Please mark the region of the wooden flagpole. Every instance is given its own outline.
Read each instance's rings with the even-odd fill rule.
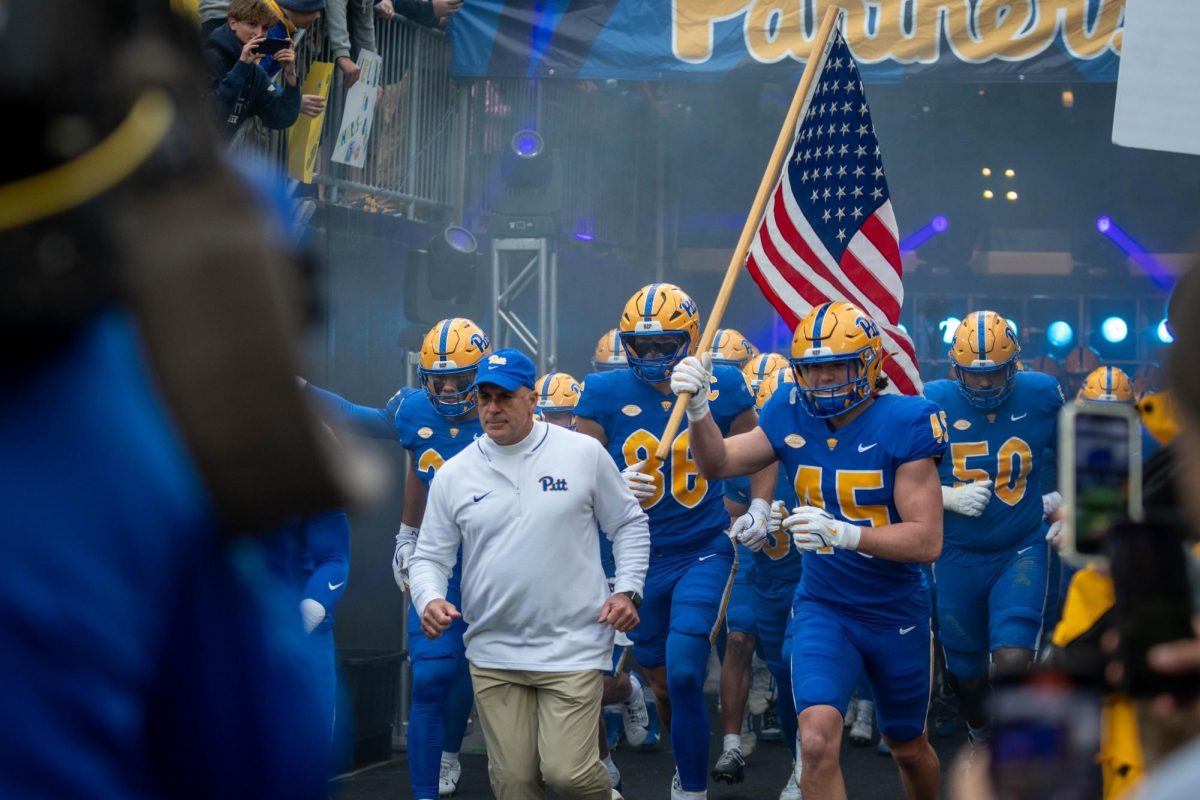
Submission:
[[[720,325],[735,283],[747,258],[749,248],[758,229],[769,197],[780,175],[783,161],[790,149],[795,135],[796,124],[821,60],[841,11],[837,5],[831,5],[826,11],[815,38],[806,67],[795,93],[745,224],[706,324],[697,349],[697,353],[707,352]],[[665,461],[682,421],[689,395],[681,393],[678,397],[654,457],[659,464]]]

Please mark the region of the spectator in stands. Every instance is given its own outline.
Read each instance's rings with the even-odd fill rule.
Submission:
[[[295,49],[290,46],[276,53],[275,58],[282,66],[284,89],[276,86],[258,62],[263,57],[257,49],[267,38],[266,33],[276,22],[276,16],[267,0],[232,0],[229,6],[226,26],[215,29],[205,43],[205,57],[214,98],[224,123],[222,129],[227,138],[232,138],[247,119],[254,116],[259,117],[267,128],[284,129],[295,123],[300,111],[300,96],[295,65]]]
[[[390,0],[336,0],[326,5],[326,27],[332,57],[344,77],[346,89],[350,88],[359,78],[360,70],[356,60],[357,50],[380,52],[376,43],[373,15],[388,22],[397,13],[415,22],[430,27],[437,27],[462,8],[462,0],[396,0],[395,4]]]

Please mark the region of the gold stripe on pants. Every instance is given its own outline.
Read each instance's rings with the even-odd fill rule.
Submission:
[[[475,694],[475,705],[486,741],[490,784],[497,800],[544,800],[547,785],[563,800],[611,800],[610,776],[599,759],[596,726],[600,711],[602,687],[600,671],[594,670],[571,672],[541,672],[482,668],[471,664],[470,668]]]

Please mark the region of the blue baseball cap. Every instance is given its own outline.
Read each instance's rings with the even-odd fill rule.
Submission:
[[[487,383],[495,385],[510,391],[515,391],[522,386],[534,390],[536,378],[536,369],[530,358],[520,351],[512,348],[505,348],[493,352],[482,359],[476,373],[475,385]]]

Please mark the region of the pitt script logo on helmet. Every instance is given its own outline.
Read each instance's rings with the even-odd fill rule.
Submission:
[[[991,310],[981,310],[968,313],[955,332],[949,355],[960,390],[973,406],[983,409],[995,408],[1004,402],[1014,387],[1020,349],[1015,332],[1004,317]]]
[[[574,430],[575,426],[575,418],[573,410],[580,398],[582,387],[572,376],[566,373],[559,372],[545,374],[535,383],[536,400],[535,415],[541,420]]]
[[[467,318],[449,318],[436,323],[425,336],[422,346],[418,373],[420,382],[437,412],[451,419],[462,416],[476,408],[474,388],[476,371],[479,361],[492,350],[487,336],[477,324]]]
[[[1094,401],[1111,402],[1133,403],[1135,399],[1135,392],[1131,381],[1126,373],[1118,367],[1108,366],[1102,366],[1090,372],[1078,394],[1078,399]]]
[[[847,412],[860,405],[872,396],[879,378],[883,354],[880,333],[874,321],[857,307],[841,300],[814,307],[801,321],[793,336],[790,363],[801,399],[808,411],[817,418],[830,418]],[[813,380],[815,367],[829,364],[844,365],[844,381],[817,386]]]
[[[779,380],[794,383],[794,378],[791,374],[788,358],[776,353],[763,353],[753,357],[745,366],[743,370],[743,376],[746,381],[751,394],[755,399],[756,406],[760,409],[778,386]],[[778,375],[779,371],[784,371],[784,378]]]
[[[713,364],[721,364],[733,366],[742,369],[757,354],[754,345],[739,332],[733,329],[718,329],[714,337],[710,352]]]
[[[619,332],[615,327],[604,334],[597,343],[592,360],[593,369],[598,372],[622,369],[629,365],[624,350],[621,346]]]
[[[647,382],[658,382],[667,380],[673,367],[683,358],[693,353],[699,338],[699,311],[694,301],[678,286],[666,283],[656,283],[644,287],[634,294],[625,306],[620,319],[620,338],[631,368],[636,376]]]

